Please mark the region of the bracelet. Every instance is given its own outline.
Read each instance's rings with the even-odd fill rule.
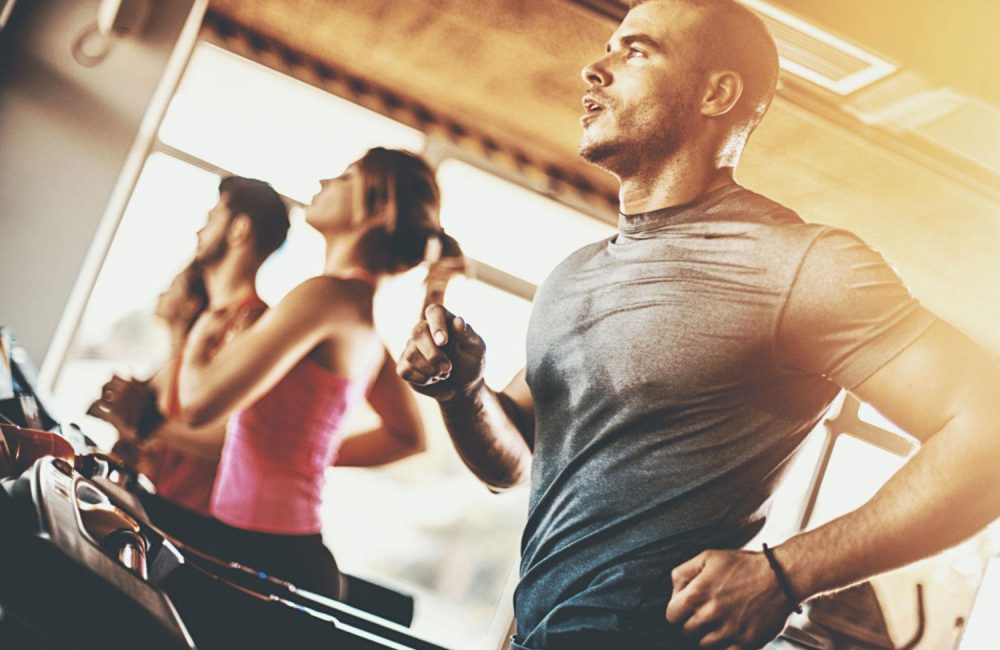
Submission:
[[[785,595],[791,605],[794,612],[800,615],[803,610],[785,573],[775,557],[774,552],[765,542],[763,545],[763,552],[772,570],[776,576],[780,588]]]

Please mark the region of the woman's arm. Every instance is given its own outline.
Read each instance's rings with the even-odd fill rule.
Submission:
[[[158,441],[167,446],[197,457],[217,461],[220,457],[223,444],[225,439],[227,419],[224,418],[203,427],[192,428],[175,419],[167,419],[153,431],[151,440]]]
[[[365,467],[384,465],[424,451],[426,447],[426,435],[413,393],[395,372],[395,362],[386,350],[383,362],[368,398],[369,402],[383,423],[378,428],[351,436],[345,440],[335,461],[336,466]]]
[[[203,357],[201,341],[211,336],[200,323],[192,330],[183,360],[179,387],[180,419],[189,426],[201,426],[255,402],[270,390],[308,353],[345,323],[354,312],[349,306],[354,297],[347,294],[342,282],[326,277],[318,277],[307,281],[293,290],[275,307],[267,311],[260,319],[237,336],[210,359]]]

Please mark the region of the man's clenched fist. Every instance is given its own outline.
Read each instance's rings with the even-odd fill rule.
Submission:
[[[467,394],[482,383],[485,351],[485,343],[462,318],[456,316],[439,304],[432,304],[426,308],[423,320],[416,324],[397,365],[397,373],[417,391],[440,401],[446,401],[462,394]]]

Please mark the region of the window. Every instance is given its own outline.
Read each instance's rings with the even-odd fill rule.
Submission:
[[[152,315],[156,298],[193,255],[196,243],[195,233],[203,224],[207,211],[217,200],[218,175],[155,152],[148,158],[95,285],[65,364],[55,383],[54,395],[62,413],[82,415],[114,371],[123,376],[148,377],[165,361],[170,351],[166,333]],[[110,425],[92,418],[84,421],[89,435],[103,445],[110,445],[116,435]]]
[[[616,229],[605,223],[584,216],[575,210],[457,160],[446,160],[439,167],[438,176],[442,191],[442,225],[461,242],[470,256],[534,284],[540,284],[554,267],[571,253],[583,246],[614,235]]]
[[[527,490],[523,488],[498,495],[490,493],[460,462],[433,400],[417,396],[428,431],[428,451],[378,471],[363,469],[335,469],[328,472],[324,535],[345,570],[393,585],[416,596],[414,633],[453,648],[490,648],[498,642],[487,634],[500,601],[511,597],[507,580],[516,563],[520,536],[527,509]],[[445,300],[451,310],[464,316],[488,343],[486,381],[500,388],[524,365],[524,335],[530,310],[529,302],[481,282],[458,278],[451,283]],[[393,354],[399,355],[421,306],[423,270],[417,269],[382,285],[376,300],[376,324]],[[355,429],[374,422],[371,412],[359,414]]]
[[[816,506],[808,525],[812,529],[862,505],[870,499],[878,490],[904,463],[905,459],[878,448],[868,443],[848,435],[840,435],[835,443],[830,463],[821,483]]]
[[[161,366],[169,352],[165,333],[151,313],[157,295],[193,256],[197,232],[215,201],[220,177],[232,173],[265,179],[290,201],[292,225],[286,243],[261,267],[257,291],[272,305],[301,281],[322,271],[323,239],[304,223],[302,205],[317,191],[319,178],[335,175],[373,145],[420,150],[424,148],[424,134],[210,45],[200,43],[166,115],[155,151],[148,159],[101,270],[55,390],[63,412],[76,414],[90,435],[109,447],[116,435],[106,423],[82,415],[112,372],[144,378]],[[324,502],[324,537],[344,571],[400,588],[417,596],[413,632],[450,647],[493,649],[500,639],[487,633],[493,627],[505,629],[510,620],[494,621],[499,602],[509,603],[528,496],[524,489],[497,496],[488,492],[460,462],[432,400],[418,398],[428,429],[428,452],[379,470],[336,468],[329,470]],[[460,161],[448,160],[439,169],[445,227],[464,244],[469,255],[529,283],[537,283],[568,251],[608,235],[614,230],[547,198]],[[466,318],[488,342],[487,382],[501,388],[523,365],[530,302],[502,288],[475,279],[458,278],[450,285],[446,303]],[[376,299],[376,325],[394,355],[401,351],[423,300],[423,268],[384,282]],[[351,425],[356,430],[371,424],[372,412],[361,412]],[[563,234],[560,246],[541,245],[556,232]],[[509,206],[511,216],[496,211],[497,205]],[[497,239],[507,232],[513,241]]]
[[[282,194],[305,204],[318,189],[317,180],[337,174],[372,146],[396,147],[418,152],[424,147],[424,135],[418,131],[301,82],[213,46],[203,43],[198,45],[187,71],[171,103],[160,130],[159,139],[166,145],[239,175],[267,180]]]
[[[916,631],[916,585],[923,585],[928,622],[920,648],[954,647],[962,628],[953,624],[968,613],[987,558],[1000,553],[1000,526],[995,525],[983,533],[938,555],[871,579],[890,633],[897,645],[904,645]],[[869,405],[842,395],[830,410],[837,415],[834,427],[846,429],[834,438],[828,465],[820,480],[816,501],[806,528],[815,528],[860,506],[869,500],[906,462],[910,439]],[[797,531],[805,498],[817,466],[823,457],[825,437],[822,424],[810,437],[777,494],[771,518],[760,540],[779,541]],[[889,452],[864,438],[895,449],[898,453]],[[892,442],[893,435],[904,439]]]

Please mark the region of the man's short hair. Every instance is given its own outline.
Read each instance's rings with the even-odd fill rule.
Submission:
[[[750,129],[754,128],[764,116],[773,98],[779,72],[778,53],[774,40],[763,21],[751,10],[734,0],[669,0],[704,10],[707,14],[701,25],[698,41],[704,71],[717,67],[723,67],[740,73],[744,83],[743,97],[747,99],[740,111],[744,115]],[[630,9],[657,0],[631,0],[628,5]]]
[[[224,199],[232,219],[241,214],[249,217],[254,248],[260,259],[265,259],[285,242],[290,223],[287,207],[273,187],[264,181],[236,176],[230,176],[222,179],[219,186],[219,195]]]

